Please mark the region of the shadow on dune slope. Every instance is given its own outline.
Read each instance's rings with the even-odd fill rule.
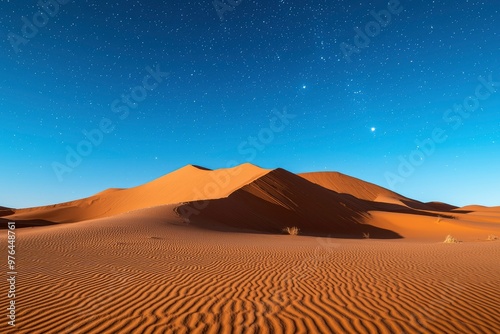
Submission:
[[[302,235],[329,235],[333,237],[362,238],[365,233],[369,233],[370,237],[383,239],[396,238],[402,237],[395,232],[365,223],[369,220],[367,201],[362,201],[352,196],[348,196],[334,192],[304,179],[283,169],[276,169],[230,194],[227,198],[205,201],[187,203],[177,208],[177,212],[185,219],[196,225],[221,230],[227,229],[251,231],[263,233],[283,233],[282,228],[294,226],[299,227]]]

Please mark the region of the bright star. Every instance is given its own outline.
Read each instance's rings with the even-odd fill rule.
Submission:
[[[375,127],[371,127],[370,131],[371,129],[371,132],[375,132],[376,130],[376,128]]]
[[[305,89],[306,89],[306,85],[303,85],[302,88]]]

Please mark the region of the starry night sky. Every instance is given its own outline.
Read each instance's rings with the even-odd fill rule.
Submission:
[[[0,31],[3,39],[0,51],[0,206],[24,207],[54,203],[88,196],[109,187],[128,187],[142,184],[190,163],[214,169],[247,161],[265,168],[283,167],[293,172],[318,171],[339,171],[391,189],[421,201],[439,200],[457,205],[471,204],[500,205],[500,44],[499,3],[493,0],[469,1],[369,1],[228,0],[220,1],[109,1],[61,0],[57,7],[52,4],[44,9],[33,0],[10,1],[0,2]],[[94,133],[94,144],[86,147],[83,131]],[[85,155],[67,162],[67,154],[79,150]],[[390,10],[391,19],[381,13],[375,25],[377,13]]]

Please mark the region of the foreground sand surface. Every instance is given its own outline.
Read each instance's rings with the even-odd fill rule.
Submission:
[[[435,238],[412,238],[384,240],[343,239],[321,237],[242,233],[201,229],[178,217],[172,207],[167,205],[84,222],[21,229],[17,229],[17,326],[13,331],[4,319],[0,324],[0,333],[435,333],[500,333],[500,241],[477,240],[456,244],[444,244]],[[5,233],[1,233],[1,254],[7,254]],[[0,299],[1,305],[6,305],[7,297],[2,292]]]

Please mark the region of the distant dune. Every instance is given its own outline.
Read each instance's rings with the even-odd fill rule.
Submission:
[[[479,205],[468,205],[470,206],[465,206],[460,208],[460,210],[464,211],[477,212],[489,212],[496,213],[500,212],[500,206],[491,207],[487,207]]]
[[[348,194],[360,199],[371,201],[375,201],[378,197],[383,196],[390,198],[401,200],[406,200],[408,199],[396,193],[384,188],[368,182],[337,172],[312,172],[310,173],[302,173],[298,175],[311,182],[339,193]]]
[[[14,214],[15,211],[13,209],[5,207],[0,206],[0,217],[6,216]]]

